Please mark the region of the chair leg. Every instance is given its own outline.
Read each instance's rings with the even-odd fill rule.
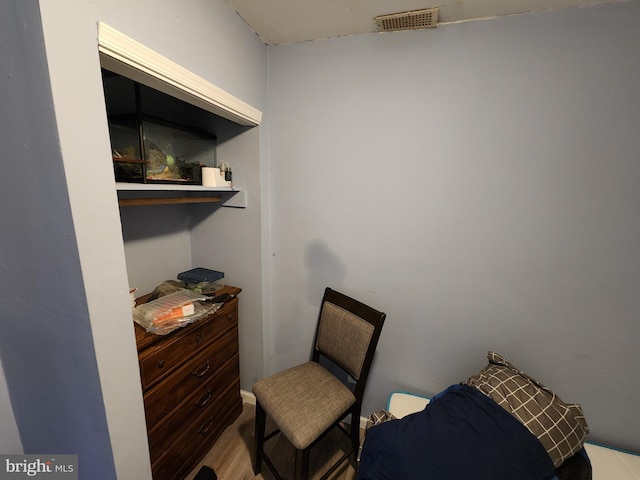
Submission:
[[[257,401],[256,403],[255,426],[255,434],[254,465],[253,463],[254,474],[257,475],[261,472],[262,466],[264,443],[266,419],[266,412]]]
[[[358,458],[360,443],[360,419],[359,412],[351,414],[351,429],[350,427],[351,435],[351,441],[353,452],[353,464],[357,472],[358,462]]]
[[[295,455],[294,480],[308,480],[309,476],[308,472],[309,468],[310,448],[303,450],[296,450]]]

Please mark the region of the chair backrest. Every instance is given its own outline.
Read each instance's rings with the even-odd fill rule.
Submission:
[[[361,400],[365,384],[385,319],[386,314],[332,289],[326,288],[321,306],[315,339],[312,360],[319,361],[320,355],[324,356],[341,368],[356,380],[356,398]]]

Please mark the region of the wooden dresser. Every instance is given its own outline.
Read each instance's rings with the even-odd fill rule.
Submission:
[[[192,470],[213,445],[224,429],[238,417],[242,410],[240,391],[238,346],[238,297],[242,289],[226,286],[215,294],[229,292],[237,296],[224,304],[222,308],[207,317],[164,336],[147,333],[143,328],[135,324],[136,337],[153,476],[154,480],[179,480]]]

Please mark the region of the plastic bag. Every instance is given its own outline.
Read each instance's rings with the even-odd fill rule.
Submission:
[[[209,304],[203,305],[197,302],[208,299],[203,295],[184,289],[166,295],[159,298],[133,308],[133,319],[148,332],[160,335],[165,335],[176,329],[191,323],[217,310],[221,304]]]

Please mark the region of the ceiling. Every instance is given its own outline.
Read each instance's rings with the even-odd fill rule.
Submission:
[[[267,45],[276,45],[378,31],[374,17],[381,15],[438,7],[438,25],[517,14],[558,10],[572,7],[591,6],[596,4],[636,0],[441,0],[437,2],[433,0],[227,0],[228,4],[236,11]]]

